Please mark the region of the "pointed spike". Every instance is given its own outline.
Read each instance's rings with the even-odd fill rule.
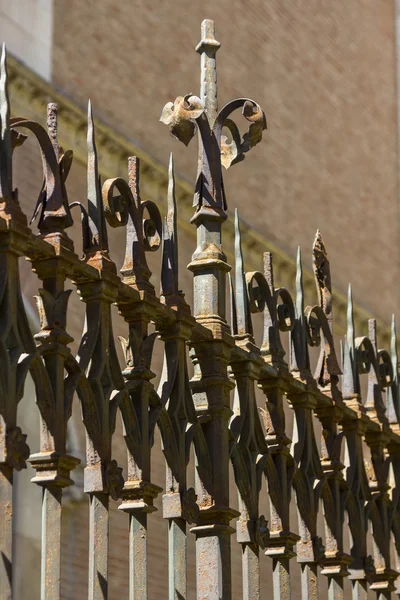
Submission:
[[[355,339],[354,332],[354,322],[353,309],[352,292],[352,288],[349,282],[348,291],[347,314],[347,337],[349,346],[354,352],[354,342],[355,344],[354,337]]]
[[[345,344],[343,350],[342,366],[343,376],[343,393],[344,397],[350,397],[354,394],[359,392],[359,385],[355,355],[355,340],[354,319],[353,310],[352,287],[350,282],[348,286],[347,311],[347,332],[345,338]]]
[[[387,390],[387,411],[390,424],[391,423],[399,423],[400,419],[399,392],[399,383],[398,362],[397,341],[395,317],[393,313],[392,317],[391,328],[391,339],[390,350],[393,373],[393,383]]]
[[[8,89],[7,54],[5,42],[2,46],[2,52],[0,64],[0,154],[0,196],[3,198],[10,198],[12,193],[12,151],[10,127],[10,107]]]
[[[177,212],[175,192],[176,187],[175,183],[174,162],[172,152],[170,155],[168,175],[168,186],[167,209],[167,224],[169,232],[169,237],[172,244],[174,274],[176,285],[176,292],[178,289],[178,247],[177,224]]]
[[[391,329],[391,350],[393,354],[396,353],[397,355],[397,347],[396,343],[397,339],[396,328],[395,316],[396,315],[392,314]]]
[[[339,341],[340,351],[341,367],[342,373],[344,370],[344,345],[342,339],[340,339]],[[345,339],[346,341],[346,337],[345,335]]]
[[[356,393],[359,393],[359,386],[358,377],[356,372],[353,358],[347,336],[345,336],[343,344],[340,340],[340,346],[342,358],[342,370],[343,374],[342,385],[342,393],[344,398],[352,399]]]
[[[397,342],[396,323],[394,314],[392,315],[391,332],[391,353],[394,376],[394,378],[398,383],[398,361]]]
[[[300,318],[304,311],[304,297],[303,278],[302,263],[301,252],[301,248],[302,247],[298,246],[297,254],[296,267],[296,313],[297,318]]]
[[[239,335],[250,333],[247,300],[247,294],[245,282],[242,248],[241,245],[241,236],[238,209],[236,207],[235,212],[235,293],[237,321],[237,330]]]
[[[232,273],[228,273],[228,279],[230,294],[231,319],[231,325],[232,335],[236,335],[238,334],[237,325],[237,314],[236,309],[235,294],[233,280],[231,274]]]
[[[296,288],[295,311],[296,317],[295,326],[290,335],[290,370],[296,372],[303,371],[309,368],[309,359],[306,336],[304,309],[304,299],[303,276],[301,250],[299,245],[297,249],[296,268]]]
[[[87,182],[88,207],[89,221],[93,237],[100,250],[108,251],[108,247],[107,232],[105,223],[104,210],[101,192],[100,178],[98,171],[98,160],[95,139],[95,129],[93,117],[91,100],[88,100],[88,120],[87,139],[88,159]]]
[[[168,225],[167,217],[165,217],[163,221],[162,232],[162,257],[161,276],[160,295],[165,296],[173,293],[174,289],[172,273],[171,248],[171,242],[170,233]]]

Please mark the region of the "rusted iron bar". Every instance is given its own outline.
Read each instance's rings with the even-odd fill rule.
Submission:
[[[41,562],[42,566],[41,581],[42,592],[40,597],[44,600],[57,599],[61,598],[61,555],[60,551],[61,529],[61,512],[62,488],[56,486],[52,488],[48,487],[43,488],[42,509],[42,557]]]
[[[89,536],[89,571],[88,594],[89,600],[106,600],[108,597],[108,563],[109,541],[109,501],[108,494],[100,493],[90,493]]]
[[[12,600],[12,546],[13,542],[12,527],[12,510],[13,506],[12,499],[13,473],[13,469],[4,464],[0,466],[0,512],[1,523],[0,532],[0,553],[1,557],[0,564],[0,600]]]

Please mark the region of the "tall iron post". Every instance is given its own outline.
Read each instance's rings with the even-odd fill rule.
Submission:
[[[231,415],[230,402],[230,391],[233,386],[228,377],[227,370],[232,344],[226,319],[226,274],[231,269],[222,250],[222,224],[226,219],[223,198],[219,141],[212,130],[218,111],[216,64],[216,53],[220,46],[214,36],[214,23],[208,19],[202,22],[202,38],[196,49],[201,55],[201,98],[211,133],[205,138],[199,135],[199,159],[196,191],[197,209],[191,222],[197,226],[197,246],[189,266],[194,276],[194,315],[211,333],[210,337],[198,341],[192,349],[195,371],[192,384],[195,405],[204,420],[203,428],[210,454],[213,487],[204,494],[204,483],[198,478],[196,489],[201,508],[198,525],[192,529],[196,536],[197,580],[197,597],[206,599],[231,598],[230,547],[230,537],[234,530],[228,523],[237,513],[229,508],[229,440],[228,423]]]

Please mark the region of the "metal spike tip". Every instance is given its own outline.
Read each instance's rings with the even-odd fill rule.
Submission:
[[[299,245],[297,249],[296,262],[296,279],[298,280],[302,280],[302,263],[301,248]]]
[[[6,90],[7,76],[7,52],[5,42],[3,42],[2,46],[2,50],[0,62],[0,77],[2,85],[4,95],[6,94]]]
[[[173,154],[171,153],[170,155],[168,173],[168,210],[175,210],[175,180],[174,165]]]
[[[392,356],[397,355],[397,342],[396,325],[395,316],[396,315],[392,314],[391,329],[391,346]]]
[[[351,283],[350,282],[348,288],[347,311],[347,336],[351,341],[353,338],[354,333],[353,312],[352,288]]]

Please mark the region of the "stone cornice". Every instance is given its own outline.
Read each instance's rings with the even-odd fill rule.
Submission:
[[[44,123],[45,119],[47,101],[57,102],[59,107],[59,119],[60,141],[64,148],[73,148],[75,160],[87,164],[86,138],[87,112],[54,88],[10,55],[8,59],[11,103],[13,115],[25,116]],[[96,121],[96,142],[100,159],[100,171],[104,177],[126,176],[128,156],[137,155],[141,160],[141,183],[146,195],[154,200],[164,200],[167,188],[167,167],[155,161],[141,149],[100,121]],[[262,253],[270,250],[273,254],[275,277],[280,286],[286,287],[293,292],[296,271],[295,260],[268,240],[261,234],[243,223],[241,227],[242,233],[242,243],[247,269],[260,269],[262,262]],[[195,229],[190,225],[189,221],[193,213],[192,205],[193,187],[187,182],[177,177],[176,186],[176,193],[179,210],[179,229],[187,232],[195,239]],[[346,330],[347,297],[340,292],[335,291],[333,296],[335,332],[342,336]],[[356,304],[353,309],[356,332],[367,334],[367,321],[374,316]],[[316,298],[314,278],[310,270],[304,269],[304,283],[306,298]],[[377,318],[380,345],[388,347],[390,338],[390,329],[386,323]],[[233,248],[233,227],[225,227],[224,234],[227,248]],[[232,264],[233,256],[227,251],[228,261]]]

